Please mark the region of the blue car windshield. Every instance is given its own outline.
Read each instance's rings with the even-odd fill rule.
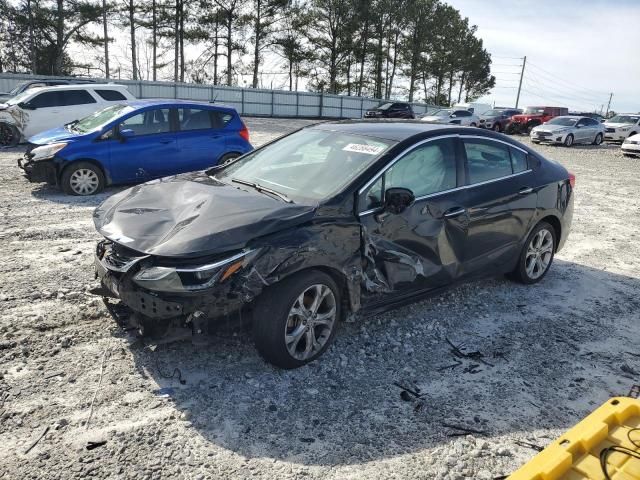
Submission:
[[[389,149],[394,142],[382,139],[316,129],[303,129],[244,156],[221,171],[215,174],[214,178],[229,184],[250,184],[275,191],[297,203],[316,203],[337,193],[345,187]]]
[[[101,129],[103,126],[123,115],[133,111],[135,109],[128,105],[119,104],[107,107],[92,114],[76,122],[71,125],[74,131],[81,133],[87,133]]]

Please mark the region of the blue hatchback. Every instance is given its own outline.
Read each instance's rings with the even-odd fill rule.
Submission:
[[[108,185],[136,183],[185,172],[201,170],[226,162],[252,150],[247,129],[234,108],[201,102],[154,100],[136,100],[108,107],[89,116],[61,127],[43,132],[28,139],[29,145],[25,156],[18,161],[29,181],[59,185],[66,193],[76,195],[89,195],[97,193]]]

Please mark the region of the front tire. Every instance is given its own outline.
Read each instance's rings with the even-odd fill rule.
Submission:
[[[519,258],[517,268],[509,275],[515,280],[524,284],[533,284],[542,280],[547,273],[553,261],[556,246],[557,242],[555,229],[548,222],[540,222],[532,231],[527,238]]]
[[[574,138],[573,134],[568,134],[564,141],[564,146],[566,147],[570,147],[572,146],[574,142]]]
[[[600,133],[598,133],[595,138],[593,144],[599,146],[603,141],[603,135]]]
[[[497,124],[494,124],[492,129],[496,132],[500,132],[502,131],[501,127],[499,123],[495,123]]]
[[[341,302],[340,291],[334,280],[324,272],[313,270],[308,270],[293,275],[274,285],[267,287],[257,299],[253,313],[253,336],[255,345],[259,353],[267,362],[284,369],[293,369],[309,363],[323,354],[333,340],[337,329],[341,313]]]
[[[2,122],[0,125],[0,145],[8,147],[16,146],[19,142],[21,136],[16,126],[6,122]]]
[[[61,177],[61,185],[64,192],[70,195],[85,196],[96,194],[100,192],[104,189],[105,183],[104,175],[101,169],[93,163],[87,162],[76,162],[65,168]]]

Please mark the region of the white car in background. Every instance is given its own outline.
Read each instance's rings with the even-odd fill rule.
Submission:
[[[627,137],[622,144],[621,147],[624,156],[636,156],[640,157],[640,133],[632,136]]]
[[[562,144],[568,148],[575,143],[582,143],[599,145],[603,142],[605,131],[605,126],[596,120],[589,117],[566,115],[568,116],[559,116],[533,128],[530,133],[531,142],[536,143]]]
[[[622,142],[628,137],[640,133],[640,114],[619,114],[604,122],[605,129],[605,141]]]
[[[476,115],[479,116],[492,109],[493,108],[490,104],[486,104],[474,102],[469,102],[465,103],[460,103],[453,106],[454,109],[461,110],[459,109],[467,110]]]
[[[113,84],[85,84],[75,85],[53,86],[29,89],[0,105],[0,145],[14,145],[40,132],[64,125],[75,120],[83,118],[96,111],[111,105],[135,99],[125,86]]]
[[[455,124],[463,126],[479,126],[479,117],[466,109],[461,109],[451,108],[449,109],[442,109],[428,114],[422,117],[421,121],[444,124]]]

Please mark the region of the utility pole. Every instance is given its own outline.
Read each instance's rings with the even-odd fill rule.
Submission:
[[[105,75],[108,80],[110,78],[109,57],[108,44],[109,40],[108,37],[107,14],[107,9],[106,0],[102,1],[103,18],[104,44],[105,66]]]
[[[517,97],[515,105],[515,108],[518,108],[519,101],[521,90],[522,83],[525,69],[526,61],[527,57],[525,56],[524,55],[522,67],[519,84],[517,93]]]
[[[609,112],[612,98],[613,94],[614,93],[610,93],[610,95],[608,103],[606,112],[605,117],[607,117]]]

